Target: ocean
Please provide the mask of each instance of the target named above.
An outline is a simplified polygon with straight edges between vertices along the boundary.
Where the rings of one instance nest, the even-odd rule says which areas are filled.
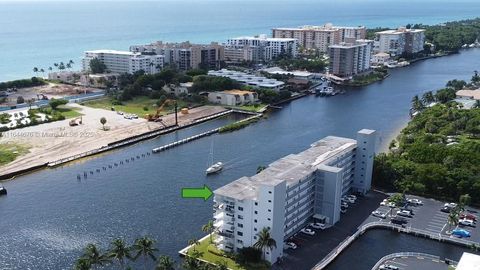
[[[396,27],[410,23],[436,24],[447,21],[478,17],[480,13],[480,1],[474,0],[449,1],[443,0],[327,0],[297,0],[293,1],[255,0],[203,0],[113,1],[8,1],[0,0],[0,81],[11,80],[33,76],[33,67],[47,69],[57,62],[73,60],[75,69],[79,69],[83,51],[95,49],[113,49],[128,50],[130,45],[151,42],[158,40],[204,42],[216,41],[223,42],[230,37],[242,35],[271,34],[271,27],[280,27],[323,24],[329,22],[339,25],[355,25]]]

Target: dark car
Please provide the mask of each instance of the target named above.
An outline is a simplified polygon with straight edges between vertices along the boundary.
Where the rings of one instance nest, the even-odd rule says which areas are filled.
[[[408,223],[408,220],[404,218],[400,217],[396,216],[398,217],[395,217],[391,219],[391,223],[399,225],[402,225]]]

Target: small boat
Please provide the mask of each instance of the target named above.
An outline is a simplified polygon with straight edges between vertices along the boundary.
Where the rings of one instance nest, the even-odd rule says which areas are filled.
[[[0,195],[7,195],[7,191],[5,187],[1,186],[0,187]]]
[[[214,164],[207,169],[206,172],[207,175],[219,172],[220,171],[223,169],[223,164],[222,162],[218,162]]]

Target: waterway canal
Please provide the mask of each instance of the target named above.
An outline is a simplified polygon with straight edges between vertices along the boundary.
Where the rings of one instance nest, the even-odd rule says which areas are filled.
[[[378,147],[385,146],[394,133],[408,121],[408,110],[413,95],[440,88],[450,79],[469,79],[475,69],[479,69],[480,50],[470,50],[460,54],[421,62],[405,68],[391,71],[391,76],[382,82],[351,91],[344,95],[328,98],[310,96],[291,102],[281,110],[270,113],[267,118],[236,132],[211,136],[183,145],[162,153],[149,156],[97,174],[89,175],[87,179],[77,180],[77,174],[96,169],[126,158],[149,152],[153,148],[215,127],[233,120],[219,119],[165,136],[144,142],[100,156],[54,169],[45,170],[23,176],[4,184],[10,193],[0,199],[0,269],[68,269],[87,243],[95,242],[104,248],[114,237],[122,237],[130,241],[140,236],[149,235],[157,240],[160,252],[177,258],[177,251],[184,247],[189,239],[202,236],[201,227],[212,215],[212,201],[180,199],[180,188],[209,185],[213,190],[242,176],[254,174],[258,165],[265,165],[285,155],[303,150],[313,142],[327,135],[352,136],[361,128],[377,129],[381,136]],[[209,162],[212,144],[214,160],[226,163],[225,169],[221,174],[207,178],[203,173]]]

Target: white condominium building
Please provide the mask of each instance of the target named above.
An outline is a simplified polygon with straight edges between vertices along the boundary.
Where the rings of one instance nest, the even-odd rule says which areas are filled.
[[[153,43],[144,45],[134,45],[130,47],[130,51],[135,52],[146,52],[165,56],[165,63],[183,71],[197,68],[210,69],[219,69],[223,60],[224,62],[224,50],[223,46],[217,43],[213,42],[210,44],[193,44],[189,42],[173,43],[158,41]]]
[[[376,34],[374,49],[375,53],[387,53],[393,56],[399,56],[405,53],[416,53],[420,52],[424,50],[425,36],[425,29],[409,29],[402,27],[396,30],[389,30],[378,32]]]
[[[86,51],[82,61],[83,71],[88,72],[90,71],[90,61],[95,58],[101,61],[106,67],[108,72],[121,74],[126,73],[132,74],[141,70],[148,74],[154,74],[160,72],[164,65],[164,57],[160,55],[144,55],[140,53],[135,53],[127,51],[105,50],[96,50],[92,51]]]
[[[215,76],[226,77],[239,82],[245,85],[250,86],[257,89],[267,89],[275,91],[279,91],[285,86],[284,82],[275,79],[271,79],[261,76],[257,76],[249,74],[242,72],[225,69],[219,70],[212,70],[208,71],[208,75]]]
[[[272,36],[276,38],[297,38],[300,46],[306,49],[317,49],[321,52],[328,52],[328,47],[343,42],[351,43],[357,40],[366,38],[366,27],[363,26],[353,27],[335,26],[329,23],[321,26],[303,26],[296,28],[276,28],[272,29]]]
[[[332,225],[340,220],[341,202],[341,197],[351,192],[366,193],[371,187],[371,181],[376,140],[376,134],[374,130],[363,129],[358,132],[356,140],[339,137],[329,136],[312,144],[310,148],[300,153],[288,155],[270,164],[266,169],[251,177],[243,177],[224,186],[214,191],[214,225],[218,231],[218,236],[215,240],[219,248],[225,251],[235,252],[244,247],[252,246],[258,239],[257,234],[264,228],[269,228],[272,237],[276,242],[277,247],[264,253],[265,258],[274,264],[283,254],[283,242],[297,233],[310,222],[316,219],[321,219]]]
[[[225,105],[230,106],[240,106],[248,104],[254,104],[258,102],[258,95],[256,92],[239,90],[225,90],[227,91],[215,92],[210,92],[208,95],[208,100],[213,103]]]
[[[234,61],[238,61],[240,56],[243,54],[245,61],[253,61],[257,62],[262,61],[269,61],[279,56],[284,55],[291,57],[296,57],[298,53],[298,41],[294,38],[268,38],[265,34],[253,37],[240,37],[228,39],[225,45],[225,58]]]
[[[330,63],[329,70],[330,74],[340,77],[344,78],[353,76],[370,70],[371,56],[372,58],[373,40],[358,40],[354,43],[343,43],[336,45],[330,45],[329,50]]]

